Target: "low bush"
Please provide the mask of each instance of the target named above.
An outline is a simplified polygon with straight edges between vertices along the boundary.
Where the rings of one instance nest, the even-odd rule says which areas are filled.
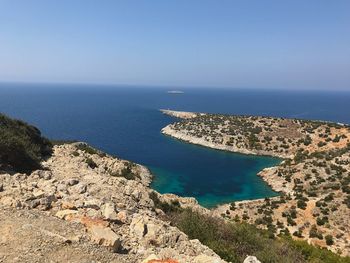
[[[97,165],[91,158],[87,158],[86,161],[86,162],[91,169],[95,169],[97,166]]]
[[[41,132],[37,128],[22,121],[12,119],[0,113],[0,169],[7,170],[12,170],[16,172],[30,173],[34,170],[41,168],[40,162],[44,157],[49,156],[52,152],[52,143],[47,139],[41,136]]]
[[[100,151],[95,149],[84,143],[79,143],[81,144],[77,144],[76,147],[77,149],[89,154],[94,155],[92,154],[96,154],[100,156],[101,157],[105,157],[106,155],[106,154]]]
[[[135,180],[137,178],[141,179],[140,175],[133,172],[132,169],[133,164],[125,162],[125,167],[118,173],[114,172],[109,174],[112,176],[117,177],[123,177],[128,180]]]
[[[329,245],[333,245],[334,241],[333,243],[333,237],[331,235],[327,235],[325,236],[326,244]]]
[[[161,201],[158,197],[157,193],[155,192],[151,192],[150,195],[149,195],[153,202],[154,203],[154,207],[160,209],[164,212],[167,213],[171,213],[178,212],[182,211],[180,204],[177,200],[174,200],[170,202],[171,203]]]
[[[309,233],[309,237],[312,238],[317,238],[321,240],[323,239],[323,237],[322,233],[318,231],[316,225],[313,225],[310,229]]]

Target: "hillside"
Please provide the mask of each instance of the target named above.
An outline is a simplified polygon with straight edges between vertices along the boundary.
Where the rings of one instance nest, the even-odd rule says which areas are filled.
[[[325,250],[310,246],[302,242],[295,242],[286,236],[279,238],[270,236],[269,232],[241,222],[229,222],[216,213],[199,206],[194,198],[183,198],[170,194],[160,194],[149,188],[152,177],[147,168],[129,161],[116,158],[95,149],[84,143],[67,143],[53,146],[52,153],[40,162],[40,168],[26,174],[6,171],[0,172],[0,256],[0,262],[53,262],[85,262],[95,261],[99,262],[158,263],[190,263],[259,262],[306,262],[349,262],[348,258],[341,258],[337,255]],[[36,144],[38,137],[28,137],[27,145]]]
[[[14,171],[27,173],[32,171],[41,167],[40,163],[43,159],[51,154],[52,150],[52,145],[49,140],[41,136],[40,132],[37,128],[19,120],[12,119],[0,113],[0,170],[14,170]]]
[[[280,165],[262,170],[259,174],[273,189],[281,193],[280,197],[270,199],[246,201],[223,205],[216,208],[215,213],[229,220],[248,222],[268,231],[273,235],[289,233],[297,240],[306,240],[310,243],[327,248],[344,255],[350,255],[350,223],[348,219],[350,215],[350,130],[347,125],[326,122],[279,118],[250,116],[240,116],[196,113],[194,117],[184,119],[169,125],[162,130],[163,133],[188,142],[218,149],[247,154],[267,155],[279,157],[285,159]],[[169,111],[165,114],[177,115]]]

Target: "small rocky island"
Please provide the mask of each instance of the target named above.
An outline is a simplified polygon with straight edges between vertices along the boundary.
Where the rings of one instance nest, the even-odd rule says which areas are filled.
[[[347,190],[349,174],[343,175],[349,158],[342,148],[334,148],[329,145],[346,145],[347,127],[337,125],[330,127],[329,136],[336,141],[322,146],[327,152],[320,160],[318,151],[302,152],[280,166],[263,172],[265,176],[279,178],[279,185],[286,194],[282,198],[226,205],[212,211],[201,207],[194,198],[185,198],[170,194],[160,194],[149,187],[152,177],[147,167],[109,155],[81,142],[54,141],[46,139],[36,127],[0,114],[0,262],[38,262],[165,263],[210,263],[241,262],[248,263],[271,262],[301,263],[308,262],[349,262],[349,258],[301,241],[292,240],[287,235],[277,236],[278,232],[295,230],[299,238],[307,237],[318,241],[322,247],[326,243],[333,250],[343,247],[343,254],[348,252],[347,236],[349,232],[348,219],[348,198],[344,194]],[[192,138],[198,124],[210,116],[205,114],[186,114],[193,117],[168,127],[163,132],[187,135],[186,127],[191,127],[188,139]],[[311,171],[308,180],[297,180],[301,175],[300,166]],[[314,160],[323,165],[314,172]],[[214,134],[207,127],[203,134]],[[254,147],[249,148],[252,152],[259,142],[254,140]],[[328,168],[327,177],[320,172]],[[307,214],[306,220],[300,217]],[[323,142],[329,137],[322,137]],[[287,154],[285,150],[279,154]]]
[[[272,235],[287,234],[298,240],[307,240],[308,243],[327,248],[342,255],[350,255],[350,129],[348,125],[320,121],[252,116],[241,116],[172,111],[168,110],[162,112],[182,120],[169,125],[162,129],[162,133],[187,142],[217,149],[247,154],[266,155],[284,158],[278,166],[264,169],[259,174],[274,190],[280,192],[280,196],[258,200],[250,200],[221,205],[214,210],[214,214],[219,215],[230,221],[246,222],[267,230]]]

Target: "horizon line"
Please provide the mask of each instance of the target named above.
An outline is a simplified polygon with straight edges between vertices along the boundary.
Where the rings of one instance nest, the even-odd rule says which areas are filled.
[[[66,86],[64,85],[83,86],[97,86],[121,88],[121,87],[142,88],[148,88],[171,89],[169,90],[178,89],[207,89],[216,90],[214,89],[223,90],[259,90],[294,91],[314,91],[345,92],[350,92],[350,86],[349,89],[345,88],[318,88],[288,87],[284,88],[280,87],[270,87],[262,86],[264,87],[241,86],[226,86],[220,85],[216,86],[194,85],[182,85],[160,84],[148,84],[126,83],[120,83],[98,82],[92,82],[74,81],[70,82],[62,81],[16,81],[0,80],[0,85],[3,84],[16,85],[14,84],[31,85],[59,85]]]

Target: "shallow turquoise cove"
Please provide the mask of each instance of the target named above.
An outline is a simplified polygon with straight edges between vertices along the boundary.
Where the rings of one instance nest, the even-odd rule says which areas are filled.
[[[162,193],[174,193],[181,196],[194,197],[198,200],[200,204],[208,208],[213,207],[219,204],[240,200],[253,199],[276,196],[277,194],[256,174],[264,168],[277,165],[281,160],[276,158],[261,156],[246,155],[216,150],[177,141],[168,137],[166,139],[174,141],[171,143],[182,144],[184,151],[188,153],[186,161],[173,159],[173,163],[166,168],[168,169],[151,166],[150,169],[155,176],[151,186],[158,191]]]

